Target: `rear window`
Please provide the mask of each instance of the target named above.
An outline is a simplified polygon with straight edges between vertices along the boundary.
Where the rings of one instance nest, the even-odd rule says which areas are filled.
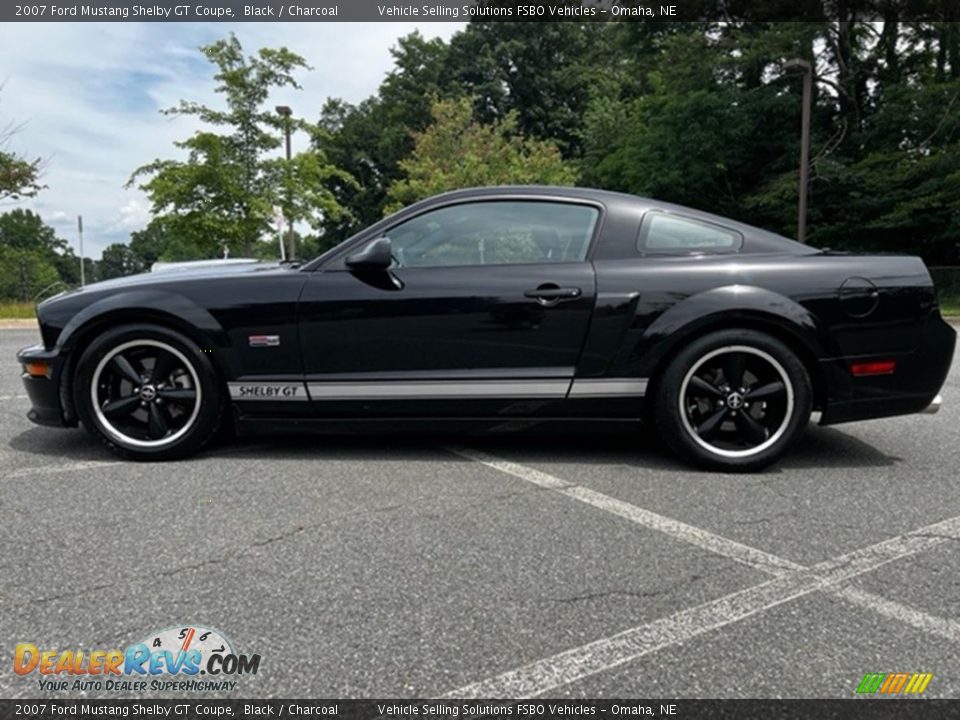
[[[638,240],[638,249],[645,254],[705,254],[737,252],[741,247],[743,239],[739,232],[719,225],[686,217],[660,212],[650,212],[645,215]]]

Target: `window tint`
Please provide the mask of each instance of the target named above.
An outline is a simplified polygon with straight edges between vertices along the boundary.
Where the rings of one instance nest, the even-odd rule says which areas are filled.
[[[599,213],[596,208],[584,205],[530,201],[492,201],[461,204],[428,212],[391,229],[386,234],[391,240],[395,260],[400,266],[419,267],[462,265],[485,265],[515,263],[554,263],[584,261]]]
[[[657,212],[650,212],[644,219],[640,237],[640,249],[646,252],[657,253],[724,252],[736,251],[741,246],[742,236],[735,231],[705,222]]]

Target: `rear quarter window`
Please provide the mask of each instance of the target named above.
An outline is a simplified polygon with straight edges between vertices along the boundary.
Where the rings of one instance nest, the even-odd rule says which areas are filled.
[[[743,236],[737,231],[709,222],[678,215],[655,211],[647,212],[643,219],[638,239],[638,250],[645,255],[725,254],[739,252],[743,243]]]

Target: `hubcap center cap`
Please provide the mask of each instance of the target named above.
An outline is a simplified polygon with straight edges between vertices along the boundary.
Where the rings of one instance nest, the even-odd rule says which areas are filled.
[[[139,394],[141,399],[145,402],[151,402],[157,398],[157,392],[155,387],[151,385],[145,385],[140,388]]]
[[[743,395],[738,392],[733,392],[728,394],[726,400],[726,404],[729,409],[736,410],[740,409],[743,405],[744,401]]]

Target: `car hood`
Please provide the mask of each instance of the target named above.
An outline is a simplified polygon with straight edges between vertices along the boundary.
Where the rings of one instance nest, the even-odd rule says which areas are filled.
[[[70,296],[98,293],[105,291],[135,287],[146,287],[175,284],[180,281],[194,281],[209,278],[218,278],[263,273],[295,272],[297,266],[283,265],[277,262],[252,262],[241,264],[231,264],[220,266],[212,266],[175,268],[154,272],[122,277],[90,284],[52,297],[50,300]]]

